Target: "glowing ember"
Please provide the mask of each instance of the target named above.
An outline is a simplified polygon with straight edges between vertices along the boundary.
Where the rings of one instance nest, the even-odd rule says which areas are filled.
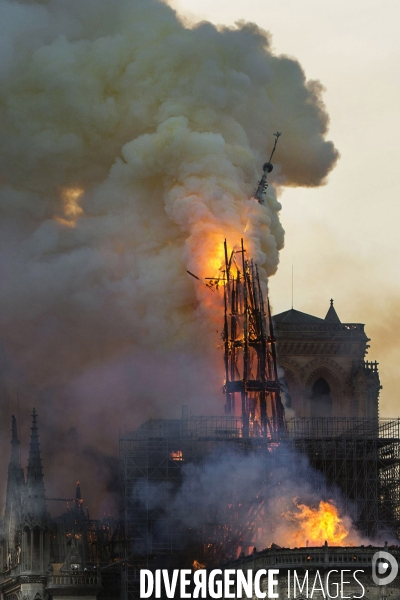
[[[63,190],[62,194],[63,212],[64,213],[63,217],[55,217],[58,222],[68,227],[75,227],[78,219],[83,213],[83,210],[80,205],[79,202],[84,190],[77,188],[69,188]]]
[[[302,546],[307,541],[309,546],[318,546],[323,545],[326,540],[331,546],[349,545],[349,536],[351,532],[351,524],[349,519],[340,517],[336,506],[330,502],[320,501],[319,506],[315,508],[301,504],[296,504],[297,510],[286,513],[285,516],[298,526],[298,530],[292,533],[292,541],[295,545]]]
[[[171,451],[170,454],[170,458],[175,461],[182,461],[183,459],[183,454],[181,450],[176,450],[178,451]]]
[[[200,569],[204,569],[205,567],[205,565],[200,562],[196,560],[194,560],[193,565],[193,570],[195,570],[195,571]]]

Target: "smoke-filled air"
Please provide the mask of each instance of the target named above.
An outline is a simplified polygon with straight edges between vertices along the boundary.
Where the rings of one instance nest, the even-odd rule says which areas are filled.
[[[320,186],[339,157],[332,142],[326,140],[328,121],[320,82],[307,80],[300,64],[293,58],[273,54],[270,35],[253,24],[241,22],[234,28],[218,28],[206,22],[188,26],[167,4],[154,0],[0,0],[0,112],[1,126],[0,149],[1,271],[0,275],[1,375],[3,402],[2,448],[8,456],[9,416],[20,408],[24,465],[31,407],[37,407],[47,495],[72,493],[75,480],[80,478],[84,500],[102,511],[108,506],[107,492],[112,488],[119,430],[134,428],[147,417],[175,417],[184,403],[196,414],[222,413],[223,360],[219,347],[222,317],[217,296],[187,274],[187,269],[201,277],[218,274],[224,237],[232,248],[243,236],[247,251],[258,264],[264,281],[276,271],[284,241],[277,195],[284,186]],[[261,206],[252,196],[272,147],[276,130],[281,132],[265,204]]]
[[[307,458],[282,443],[271,451],[269,457],[254,453],[239,455],[226,447],[222,453],[213,452],[202,464],[186,464],[183,468],[183,482],[177,493],[165,482],[159,483],[142,478],[137,481],[134,496],[136,502],[142,502],[147,509],[160,509],[159,523],[152,533],[151,543],[168,540],[172,529],[175,539],[181,534],[181,542],[184,547],[189,530],[191,537],[202,539],[205,530],[214,544],[224,546],[224,551],[236,558],[237,546],[247,554],[249,541],[253,539],[258,551],[274,543],[284,547],[322,546],[326,540],[330,546],[357,545],[370,542],[358,533],[350,516],[345,512],[339,489],[329,489],[322,474],[312,469]],[[243,539],[248,546],[239,546]],[[165,526],[166,522],[172,523],[169,529]]]

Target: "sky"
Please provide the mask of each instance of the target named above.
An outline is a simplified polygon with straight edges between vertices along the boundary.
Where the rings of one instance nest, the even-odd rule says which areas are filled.
[[[280,199],[282,204],[281,219],[286,235],[277,274],[270,279],[271,301],[275,313],[290,309],[292,301],[292,265],[293,269],[294,308],[321,317],[325,317],[331,297],[342,322],[365,323],[366,334],[371,338],[368,360],[378,360],[382,385],[380,411],[381,418],[399,416],[400,350],[398,335],[400,328],[400,246],[398,242],[400,218],[399,142],[400,138],[400,42],[397,25],[400,17],[399,3],[392,0],[380,2],[373,0],[360,1],[282,0],[278,2],[253,0],[232,0],[228,4],[210,1],[176,0],[171,4],[193,20],[205,19],[217,24],[231,25],[240,20],[253,21],[272,34],[272,46],[276,53],[295,57],[301,63],[307,78],[320,80],[325,89],[323,98],[330,116],[329,137],[342,155],[325,186],[314,189],[301,188],[285,189]],[[266,156],[270,148],[266,140]]]

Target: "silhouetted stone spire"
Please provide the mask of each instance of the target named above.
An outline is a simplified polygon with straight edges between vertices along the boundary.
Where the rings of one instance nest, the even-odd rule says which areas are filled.
[[[8,469],[8,475],[6,501],[6,518],[9,518],[11,510],[19,510],[21,503],[21,496],[24,484],[24,475],[20,460],[20,443],[18,437],[16,417],[13,414],[12,421],[11,454]]]
[[[13,466],[21,468],[20,459],[20,448],[19,450],[20,443],[18,437],[17,428],[17,424],[16,419],[14,415],[12,415],[12,425],[11,452],[10,463],[9,467]]]
[[[34,407],[32,414],[32,421],[30,445],[29,451],[26,484],[26,499],[27,503],[24,509],[29,513],[38,515],[46,512],[45,488],[44,487],[43,473],[37,424],[37,415]]]
[[[22,500],[24,489],[24,474],[20,462],[20,444],[17,431],[17,423],[14,415],[12,418],[11,456],[8,468],[8,473],[5,509],[3,527],[3,533],[5,540],[5,563],[7,568],[11,568],[17,564],[18,560],[18,554],[17,550],[18,542],[18,537],[17,532],[21,517]]]
[[[80,483],[78,480],[76,484],[75,507],[76,511],[79,516],[81,516],[84,514],[83,505],[83,501],[81,493]]]
[[[325,317],[325,321],[332,323],[336,323],[340,324],[341,322],[339,318],[333,305],[333,299],[331,299],[330,302],[330,306],[328,311]]]
[[[74,571],[78,571],[82,569],[82,558],[79,549],[77,546],[75,537],[73,536],[71,539],[70,545],[67,554],[65,561],[61,568],[61,572],[65,571],[69,572]]]

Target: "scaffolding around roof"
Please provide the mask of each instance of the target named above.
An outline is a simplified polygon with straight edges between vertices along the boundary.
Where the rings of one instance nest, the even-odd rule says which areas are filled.
[[[256,500],[246,514],[246,519],[238,519],[238,506],[231,510],[224,526],[218,525],[207,510],[199,505],[195,489],[189,502],[197,513],[197,522],[201,524],[195,529],[184,528],[169,509],[182,482],[184,465],[195,464],[201,469],[210,455],[227,451],[249,456],[261,462],[260,483],[266,484],[274,467],[276,441],[260,436],[258,431],[249,430],[244,436],[242,419],[231,415],[221,416],[189,417],[185,411],[182,419],[169,420],[153,419],[146,422],[134,432],[125,434],[120,440],[120,460],[127,545],[125,582],[127,599],[138,599],[137,584],[138,568],[145,566],[170,566],[191,567],[194,559],[211,564],[223,559],[235,557],[239,551],[248,551],[254,546],[259,547],[266,522],[262,499]],[[362,534],[370,538],[387,535],[400,536],[400,420],[333,418],[296,418],[288,420],[285,438],[281,444],[281,452],[287,451],[293,472],[299,467],[293,455],[302,460],[304,455],[308,456],[309,469],[321,472],[325,477],[332,499],[338,501],[343,511],[351,517]],[[163,489],[163,505],[161,509],[153,499],[156,489]]]

